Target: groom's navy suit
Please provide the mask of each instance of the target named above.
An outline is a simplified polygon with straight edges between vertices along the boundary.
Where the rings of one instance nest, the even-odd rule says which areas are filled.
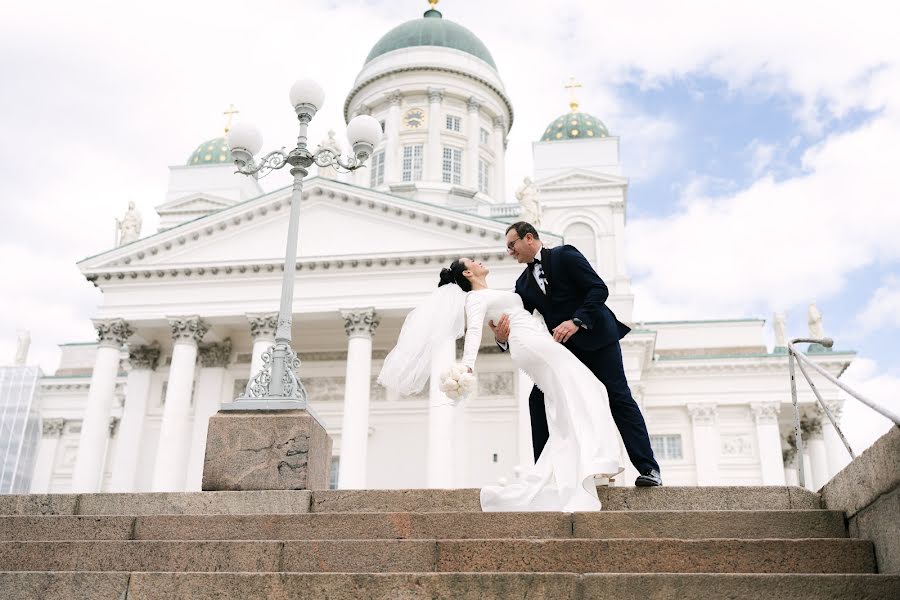
[[[645,422],[638,406],[632,397],[624,371],[619,340],[629,332],[630,328],[618,321],[606,304],[609,293],[607,286],[580,252],[569,244],[550,249],[542,248],[539,259],[545,278],[545,293],[534,278],[534,266],[530,263],[516,283],[515,288],[528,312],[539,310],[550,332],[561,323],[574,318],[580,319],[583,325],[564,345],[595,374],[607,389],[611,412],[631,461],[640,473],[660,469],[654,458]],[[536,461],[549,436],[543,393],[535,386],[529,399],[534,455]]]

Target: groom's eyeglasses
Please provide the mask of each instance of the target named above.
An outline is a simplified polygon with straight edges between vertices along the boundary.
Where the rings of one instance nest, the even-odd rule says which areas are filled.
[[[511,252],[513,249],[516,243],[522,239],[518,238],[509,242],[508,242],[506,246],[508,251]]]

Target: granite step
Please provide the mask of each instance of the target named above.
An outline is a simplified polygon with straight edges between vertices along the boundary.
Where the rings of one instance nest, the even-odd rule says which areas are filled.
[[[609,539],[648,538],[697,539],[727,538],[746,539],[846,538],[847,534],[843,514],[838,511],[814,510],[788,511],[606,511],[595,513],[318,513],[287,515],[163,515],[127,516],[0,516],[0,541],[103,540],[327,540],[354,539],[464,539],[477,538],[554,539],[577,538]]]
[[[249,491],[225,492],[86,494],[0,495],[0,515],[138,515],[171,514],[299,514],[311,512],[480,512],[478,489],[408,489],[400,490]],[[601,487],[597,489],[605,510],[809,510],[822,508],[820,496],[803,488],[782,486],[664,487],[659,488]]]
[[[847,599],[892,600],[900,596],[900,576],[871,575],[721,574],[579,574],[565,573],[507,574],[433,573],[381,574],[241,573],[95,573],[89,572],[19,573],[1,572],[0,577],[0,597],[9,600],[147,600],[220,600],[224,598],[266,598],[272,600],[303,598],[307,600],[397,600],[432,600],[437,599],[472,600],[645,600],[681,600],[687,598],[702,598],[706,600],[843,600]]]
[[[94,541],[0,542],[0,571],[199,571],[359,573],[418,572],[729,573],[875,573],[875,557],[871,541],[825,538],[801,540],[677,540],[673,539],[571,540],[372,540],[272,541]]]

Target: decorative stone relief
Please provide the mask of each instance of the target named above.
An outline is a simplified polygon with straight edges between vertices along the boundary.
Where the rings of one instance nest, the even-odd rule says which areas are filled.
[[[750,434],[721,434],[721,452],[723,456],[740,457],[753,457],[753,444]]]
[[[800,422],[801,432],[804,440],[812,438],[820,438],[822,435],[822,416],[818,409],[811,414],[808,414],[802,417]]]
[[[380,316],[375,312],[374,308],[363,308],[365,309],[345,310],[340,311],[345,321],[345,331],[349,337],[364,337],[371,338],[380,323]]]
[[[201,366],[207,368],[212,368],[216,367],[221,368],[227,367],[230,361],[232,350],[232,343],[230,338],[220,343],[201,344],[199,348],[199,355]]]
[[[119,425],[121,420],[120,417],[115,416],[110,418],[109,423],[109,437],[111,438],[115,437]]]
[[[173,340],[176,344],[177,342],[198,344],[209,329],[209,326],[197,316],[192,317],[174,318],[169,320],[171,328]]]
[[[477,374],[478,394],[481,397],[494,396],[510,396],[514,394],[514,372],[495,372],[493,373],[481,373]]]
[[[129,348],[129,359],[132,369],[136,369],[155,370],[159,364],[160,354],[160,348],[157,342],[150,345],[135,346]]]
[[[317,402],[343,402],[345,391],[345,376],[333,376],[331,377],[320,377],[304,378],[303,382],[306,389],[308,398],[312,401]]]
[[[57,438],[62,435],[65,424],[65,419],[59,418],[52,419],[44,419],[42,422],[42,437]]]
[[[754,416],[755,420],[758,425],[769,424],[773,424],[777,425],[778,421],[778,415],[780,411],[780,403],[776,402],[751,402],[750,405],[751,411]]]
[[[703,426],[711,426],[715,425],[717,410],[717,405],[710,403],[705,403],[701,404],[695,403],[689,403],[687,406],[688,411],[692,419],[693,424]]]
[[[384,387],[377,383],[377,375],[373,375],[371,379],[370,384],[370,399],[373,401],[382,401],[386,400],[386,390]]]
[[[274,338],[275,332],[277,327],[278,313],[270,313],[268,314],[248,314],[247,317],[249,321],[251,337],[255,340],[260,337],[267,338]]]
[[[98,342],[102,345],[120,347],[134,332],[133,328],[123,319],[114,319],[110,320],[95,320],[94,325],[98,335]]]
[[[494,129],[501,129],[501,130],[505,129],[505,121],[503,117],[493,117],[492,122]]]

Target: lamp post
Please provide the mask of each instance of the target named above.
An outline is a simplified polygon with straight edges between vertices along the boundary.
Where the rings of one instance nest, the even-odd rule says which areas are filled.
[[[244,393],[232,403],[223,405],[221,410],[308,410],[306,392],[295,372],[300,363],[296,353],[291,347],[292,306],[296,267],[300,204],[303,180],[312,164],[348,172],[361,168],[372,153],[382,134],[379,122],[369,115],[360,115],[351,120],[347,127],[347,135],[353,150],[353,156],[343,158],[326,149],[310,152],[307,147],[307,132],[309,123],[324,103],[325,92],[319,84],[309,79],[302,79],[294,83],[290,91],[290,100],[299,121],[299,133],[296,147],[288,152],[283,149],[270,152],[257,160],[253,158],[262,148],[262,136],[255,127],[240,122],[228,132],[228,144],[239,173],[260,178],[289,164],[293,179],[287,241],[279,312],[274,344],[263,353],[263,365],[248,383]]]

